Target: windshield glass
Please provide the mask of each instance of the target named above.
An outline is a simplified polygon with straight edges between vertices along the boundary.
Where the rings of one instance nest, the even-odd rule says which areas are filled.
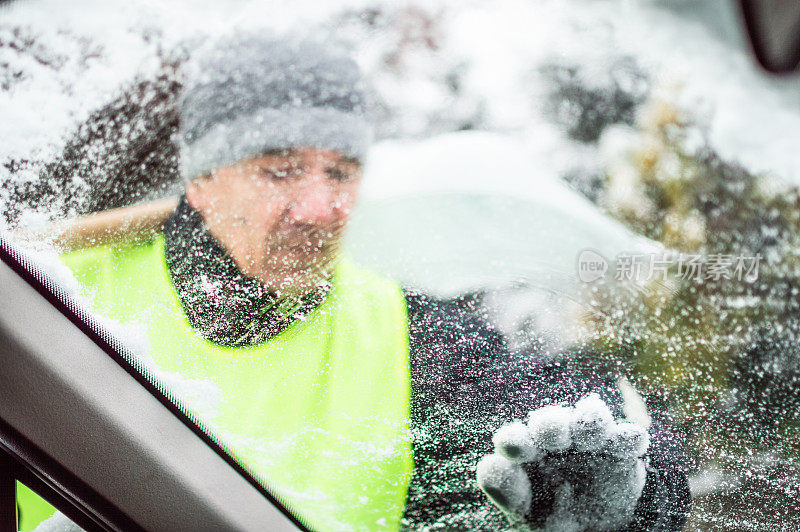
[[[399,4],[381,1],[283,5],[248,2],[78,2],[65,6],[50,0],[17,0],[0,5],[0,188],[5,236],[103,330],[142,372],[312,530],[374,530],[433,527],[498,530],[521,521],[551,529],[612,529],[638,521],[647,528],[761,530],[800,524],[797,469],[800,360],[796,351],[800,160],[795,156],[800,117],[798,77],[769,78],[759,70],[748,50],[738,11],[727,2],[582,1]],[[619,452],[628,431],[650,441]]]

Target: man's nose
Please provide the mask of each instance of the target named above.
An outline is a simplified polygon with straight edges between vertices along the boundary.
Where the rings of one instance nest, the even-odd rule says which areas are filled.
[[[296,222],[316,225],[334,222],[338,216],[339,207],[336,192],[332,183],[323,172],[311,172],[304,175],[299,184],[294,204],[290,212],[291,219]]]

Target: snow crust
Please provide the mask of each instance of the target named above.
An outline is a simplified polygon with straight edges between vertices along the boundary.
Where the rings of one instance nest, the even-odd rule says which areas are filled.
[[[582,67],[587,83],[607,84],[614,58],[629,55],[651,73],[658,87],[668,90],[679,84],[681,99],[704,112],[712,146],[727,158],[738,160],[754,171],[770,171],[789,179],[800,180],[800,163],[793,155],[793,133],[800,124],[800,96],[796,90],[796,78],[772,79],[765,77],[754,64],[741,38],[730,37],[738,23],[732,4],[715,0],[700,13],[656,1],[612,2],[546,0],[532,4],[514,0],[450,3],[439,1],[426,4],[426,10],[434,15],[440,44],[433,60],[413,47],[406,55],[406,74],[394,78],[379,69],[380,52],[393,37],[378,33],[359,35],[361,46],[354,45],[356,57],[387,99],[403,107],[408,124],[397,131],[402,135],[425,135],[432,126],[424,117],[451,103],[432,77],[436,67],[464,69],[459,109],[480,107],[482,129],[515,132],[536,150],[565,165],[582,153],[544,120],[540,103],[549,85],[537,71],[538,66],[557,60]],[[69,10],[56,0],[27,0],[2,7],[3,24],[29,26],[43,44],[67,64],[58,72],[41,65],[29,65],[35,72],[9,92],[0,92],[0,115],[8,118],[0,126],[8,153],[26,154],[58,143],[60,134],[83,118],[137,72],[153,67],[155,49],[242,27],[325,33],[319,27],[345,12],[361,9],[392,9],[392,3],[357,0],[293,3],[232,1],[224,3],[192,0],[165,3],[86,0],[71,3]],[[89,37],[97,53],[80,54],[81,38]],[[720,35],[719,20],[725,20],[727,34]]]
[[[34,530],[34,532],[83,532],[83,529],[77,525],[59,511],[56,511],[51,517],[41,522]]]

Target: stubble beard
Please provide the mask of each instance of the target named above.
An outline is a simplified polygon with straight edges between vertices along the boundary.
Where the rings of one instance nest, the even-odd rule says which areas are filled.
[[[306,226],[285,228],[268,235],[265,244],[266,252],[259,279],[279,296],[303,296],[331,279],[340,251],[340,239],[342,231],[342,224],[337,224],[321,228]]]

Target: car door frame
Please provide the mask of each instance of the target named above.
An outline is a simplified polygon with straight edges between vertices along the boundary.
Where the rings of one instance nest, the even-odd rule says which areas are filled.
[[[252,473],[245,469],[210,431],[189,417],[175,397],[169,396],[153,377],[136,365],[135,359],[59,286],[5,236],[0,236],[0,351],[0,453],[5,455],[6,471],[42,495],[79,525],[89,530],[159,530],[192,529],[237,530],[308,530]],[[0,491],[8,499],[8,474]]]

